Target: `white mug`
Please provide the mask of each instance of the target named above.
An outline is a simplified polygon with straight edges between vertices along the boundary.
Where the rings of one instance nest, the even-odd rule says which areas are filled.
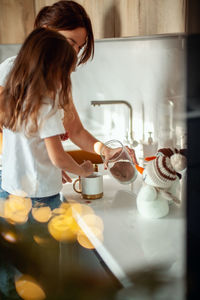
[[[103,197],[103,177],[101,173],[97,172],[93,172],[92,174],[87,177],[80,177],[74,181],[73,185],[73,189],[78,193],[80,193],[82,194],[82,198],[91,200],[98,199]],[[76,188],[76,184],[79,183],[79,189]]]

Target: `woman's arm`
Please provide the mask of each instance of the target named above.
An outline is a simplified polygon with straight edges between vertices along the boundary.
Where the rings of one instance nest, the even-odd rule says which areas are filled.
[[[82,149],[89,152],[96,153],[100,154],[100,149],[103,145],[103,143],[102,143],[89,133],[83,126],[73,103],[73,101],[70,105],[71,116],[72,115],[74,116],[70,118],[67,113],[64,116],[64,118],[63,123],[66,130],[69,134],[69,137],[72,142]]]
[[[71,141],[82,149],[86,151],[92,152],[95,153],[100,154],[101,150],[104,145],[104,144],[91,135],[83,126],[77,112],[72,100],[70,110],[73,114],[73,118],[69,118],[67,114],[64,115],[64,118],[63,123],[66,131],[69,133],[69,137]],[[138,163],[135,155],[135,151],[126,146],[126,148],[134,163]],[[110,156],[114,153],[111,150],[111,154],[109,154],[110,150],[110,149],[106,147],[103,149],[107,149],[107,153],[106,155]]]
[[[93,173],[93,166],[91,162],[90,161],[86,161],[82,164],[81,165],[77,164],[75,160],[68,154],[64,151],[61,141],[59,136],[52,136],[54,137],[45,138],[45,143],[49,157],[53,165],[65,171],[84,177],[88,176]]]

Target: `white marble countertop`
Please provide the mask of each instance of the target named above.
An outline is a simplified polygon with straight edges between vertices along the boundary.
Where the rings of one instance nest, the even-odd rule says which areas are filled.
[[[136,195],[141,185],[141,179],[140,174],[132,185],[122,185],[108,175],[107,171],[104,171],[104,195],[102,199],[87,201],[80,198],[82,197],[73,190],[72,184],[64,184],[62,193],[69,202],[77,202],[88,206],[93,209],[96,215],[100,217],[103,222],[103,239],[100,240],[94,235],[79,215],[79,224],[85,233],[94,245],[96,250],[108,267],[124,286],[129,286],[129,274],[143,268],[147,269],[150,267],[161,264],[165,264],[167,273],[170,277],[183,278],[185,273],[185,227],[184,202],[179,208],[172,204],[168,216],[155,220],[148,220],[139,215],[136,206]]]

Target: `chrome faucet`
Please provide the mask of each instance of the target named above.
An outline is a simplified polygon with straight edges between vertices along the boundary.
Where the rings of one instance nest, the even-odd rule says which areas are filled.
[[[125,104],[129,109],[129,132],[128,141],[131,146],[136,147],[138,144],[138,142],[134,140],[133,135],[132,128],[133,112],[131,104],[127,101],[123,100],[98,100],[100,101],[93,100],[95,101],[91,101],[91,105],[95,106],[98,105],[104,105],[121,104]]]

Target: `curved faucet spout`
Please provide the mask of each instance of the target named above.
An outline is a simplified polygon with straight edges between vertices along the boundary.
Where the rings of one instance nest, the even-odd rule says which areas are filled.
[[[133,112],[131,104],[127,101],[123,100],[93,100],[92,102],[91,100],[91,105],[95,106],[97,105],[101,106],[99,105],[104,105],[121,104],[126,104],[124,105],[128,106],[129,110],[129,139],[131,144],[133,144],[134,141],[133,136],[132,126],[133,124],[132,125],[133,116]]]

